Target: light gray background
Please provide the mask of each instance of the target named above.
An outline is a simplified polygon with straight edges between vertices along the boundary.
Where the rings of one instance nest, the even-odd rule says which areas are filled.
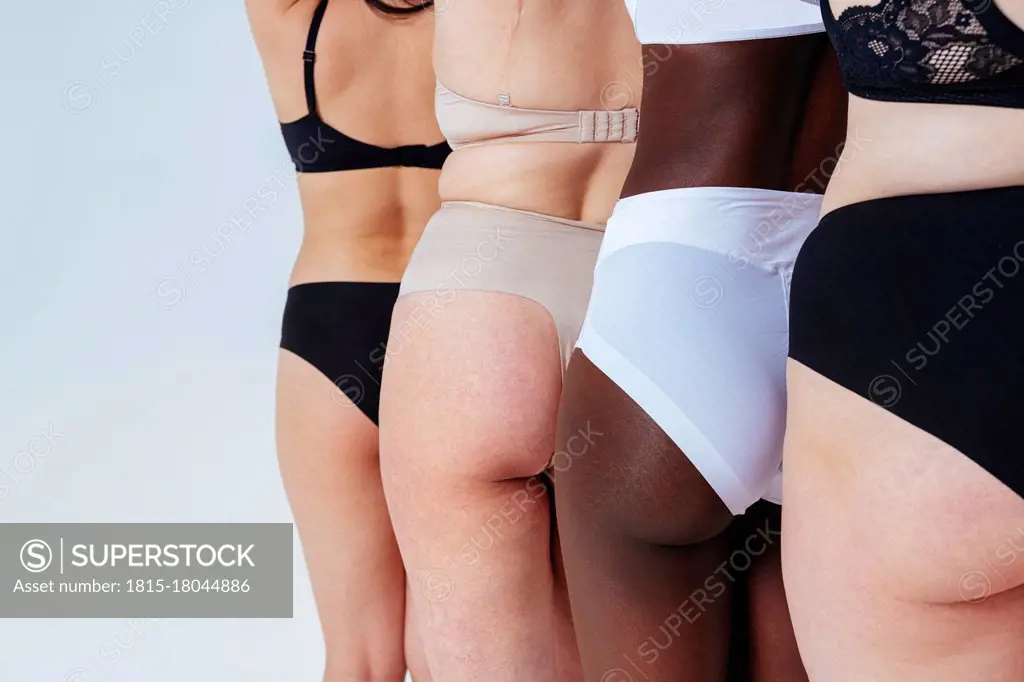
[[[240,0],[167,0],[179,9],[164,20],[155,19],[158,0],[106,0],[99,2],[4,0],[0,4],[0,471],[0,522],[291,522],[273,452],[272,402],[278,332],[287,276],[300,240],[300,214],[294,184]],[[9,682],[320,681],[324,654],[310,589],[296,542],[294,620],[162,620],[134,625],[127,620],[0,620],[0,679]],[[255,223],[222,248],[216,232],[276,172],[288,185]],[[154,288],[167,276],[183,282],[185,298],[170,308],[158,306]],[[214,255],[204,272],[189,264],[189,256],[205,247]],[[17,470],[13,459],[32,445],[46,456],[21,456]],[[49,444],[37,435],[50,429],[58,433]]]

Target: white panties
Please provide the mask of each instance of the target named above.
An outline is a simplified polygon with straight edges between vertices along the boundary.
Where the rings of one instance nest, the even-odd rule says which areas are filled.
[[[799,249],[818,221],[821,199],[819,195],[752,189],[701,187],[652,192],[620,200],[608,222],[594,273],[593,289],[577,347],[645,411],[685,454],[735,515],[761,498],[781,503],[781,470],[786,398],[785,371],[788,346],[788,304],[790,276]]]

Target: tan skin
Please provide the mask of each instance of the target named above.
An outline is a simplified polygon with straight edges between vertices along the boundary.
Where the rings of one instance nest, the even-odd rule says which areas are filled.
[[[552,519],[544,487],[536,477],[552,455],[561,378],[560,357],[554,324],[544,306],[510,294],[461,290],[443,312],[404,336],[400,353],[388,358],[381,400],[381,458],[386,492],[402,553],[413,585],[412,601],[424,627],[425,648],[433,676],[446,682],[572,682],[582,679],[563,576],[552,556]],[[508,92],[512,106],[565,110],[637,107],[641,88],[622,85],[639,82],[639,50],[622,0],[443,0],[438,9],[434,56],[439,82],[460,95],[496,105],[498,92]],[[450,156],[438,185],[442,199],[484,202],[579,220],[605,223],[617,199],[635,148],[630,144],[519,143],[460,149]],[[487,551],[464,551],[504,508],[514,512]],[[392,322],[422,319],[424,293],[400,298]],[[516,499],[527,501],[515,512]]]
[[[411,612],[406,609],[406,578],[385,502],[380,476],[377,429],[321,372],[290,352],[281,350],[278,373],[276,433],[280,468],[299,531],[324,634],[326,655],[324,682],[401,682],[408,667],[417,682],[430,680]],[[317,43],[315,80],[320,116],[330,125],[357,139],[383,146],[436,143],[443,139],[433,114],[434,78],[430,60],[434,16],[428,11],[400,21],[374,12],[361,0],[335,0],[328,5]],[[388,168],[298,175],[304,222],[302,245],[289,284],[328,281],[398,282],[424,225],[439,204],[436,169]],[[246,0],[253,33],[262,58],[278,120],[288,122],[306,115],[302,53],[317,0]]]
[[[997,547],[1024,527],[1024,501],[958,451],[791,359],[788,370],[789,405],[785,459],[784,573],[797,639],[812,682],[903,682],[907,680],[1013,682],[1024,679],[1024,564],[999,562],[999,575],[988,568]],[[827,191],[823,211],[880,197],[1024,185],[1024,111],[973,106],[868,101],[851,95],[846,148]],[[1024,26],[1023,0],[997,0],[996,5],[1019,26]],[[977,583],[963,580],[979,570],[992,575],[985,599],[975,604]],[[831,9],[837,15],[853,3],[836,0]],[[984,228],[965,224],[964,230]]]
[[[357,139],[383,146],[436,143],[443,139],[433,114],[434,75],[429,61],[434,16],[428,11],[409,19],[394,20],[373,11],[363,1],[335,0],[328,7],[317,42],[316,87],[321,117],[332,126]],[[356,281],[398,281],[426,221],[437,207],[437,171],[426,169],[388,168],[351,172],[300,174],[299,187],[304,216],[303,247],[290,283],[339,280]],[[262,58],[278,120],[286,123],[306,115],[301,56],[316,0],[303,0],[289,4],[247,0],[252,28]]]

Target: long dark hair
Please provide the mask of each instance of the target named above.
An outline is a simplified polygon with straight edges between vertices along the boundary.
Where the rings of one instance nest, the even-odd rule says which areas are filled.
[[[408,16],[427,9],[434,5],[434,0],[401,0],[405,5],[395,5],[389,4],[383,0],[366,0],[367,4],[373,9],[386,14],[402,16]]]

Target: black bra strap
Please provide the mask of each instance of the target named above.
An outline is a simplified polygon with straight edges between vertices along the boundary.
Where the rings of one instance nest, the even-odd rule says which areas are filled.
[[[317,103],[314,78],[315,50],[318,35],[325,11],[329,0],[320,0],[312,19],[303,56],[304,64],[304,82],[308,113],[317,114]]]

